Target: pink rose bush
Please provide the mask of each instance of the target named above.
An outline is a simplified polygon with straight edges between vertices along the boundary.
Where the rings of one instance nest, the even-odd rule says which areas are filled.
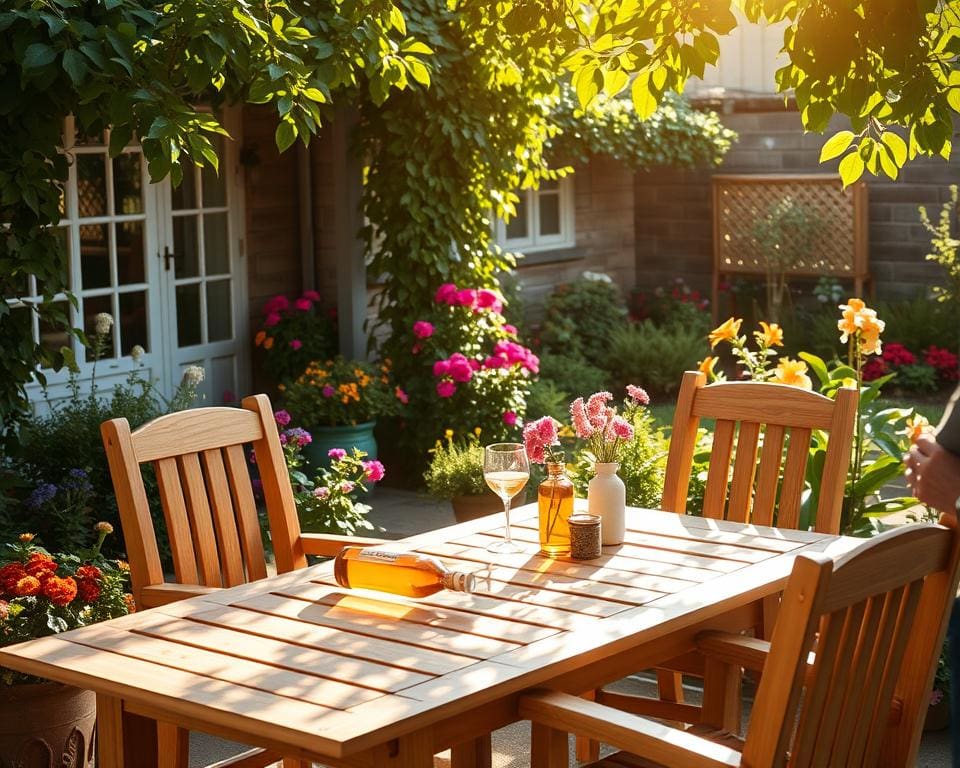
[[[278,383],[287,383],[303,372],[311,360],[328,358],[336,352],[336,329],[335,316],[332,312],[321,307],[321,296],[315,291],[307,291],[293,301],[281,294],[270,298],[262,307],[263,320],[254,337],[254,344],[262,353],[266,369]]]
[[[478,427],[485,441],[506,438],[521,423],[530,383],[539,370],[539,358],[519,341],[516,327],[504,322],[504,299],[497,290],[444,283],[434,291],[432,311],[421,314],[410,326],[410,357],[419,367],[420,374],[408,377],[411,381],[409,396],[419,446],[430,446],[450,428],[458,435],[473,434]]]

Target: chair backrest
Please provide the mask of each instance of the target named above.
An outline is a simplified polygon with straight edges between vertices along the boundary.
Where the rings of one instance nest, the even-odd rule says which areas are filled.
[[[120,418],[104,422],[100,429],[116,494],[131,571],[134,597],[140,603],[142,588],[164,583],[156,536],[140,465],[150,463],[154,470],[178,583],[224,588],[266,576],[266,564],[245,446],[252,445],[263,489],[278,572],[286,572],[306,565],[296,508],[280,440],[269,399],[263,394],[244,399],[241,408],[216,407],[192,409],[159,417],[132,432],[126,419]]]
[[[829,765],[833,768],[914,765],[935,671],[957,585],[960,542],[956,519],[943,515],[940,525],[918,524],[877,536],[835,563],[822,555],[798,557],[783,597],[781,610],[757,694],[743,752],[743,765],[801,768]]]
[[[706,385],[706,377],[701,372],[684,373],[674,417],[661,509],[681,513],[685,512],[700,419],[716,419],[705,494],[703,514],[708,517],[795,529],[800,525],[801,498],[813,429],[829,432],[828,447],[821,475],[821,488],[814,527],[818,532],[839,533],[844,488],[850,459],[859,392],[851,388],[840,388],[835,400],[794,386],[752,382],[728,382]],[[735,457],[730,481],[730,458]]]

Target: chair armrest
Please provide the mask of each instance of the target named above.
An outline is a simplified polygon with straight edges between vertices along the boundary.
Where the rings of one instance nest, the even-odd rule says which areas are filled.
[[[151,608],[194,597],[211,594],[221,591],[221,588],[190,584],[168,583],[146,586],[141,590],[140,603],[140,608]]]
[[[742,635],[717,631],[705,631],[696,636],[695,641],[698,651],[709,657],[751,670],[762,671],[767,657],[769,653],[770,645],[768,641]]]
[[[352,536],[329,534],[318,534],[302,533],[301,537],[305,554],[326,557],[335,557],[344,547],[353,546],[366,547],[389,543],[389,540]]]
[[[545,690],[534,690],[521,696],[519,703],[520,717],[554,729],[577,733],[641,755],[652,762],[660,763],[669,768],[739,768],[742,754],[735,750],[689,733],[564,693]]]

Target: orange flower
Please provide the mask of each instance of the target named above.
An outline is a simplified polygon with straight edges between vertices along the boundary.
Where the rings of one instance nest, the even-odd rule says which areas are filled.
[[[913,443],[926,432],[930,431],[930,425],[927,418],[920,414],[916,414],[906,419],[906,429],[905,433],[908,437],[911,443]]]
[[[274,344],[274,340],[273,337],[267,337],[263,342],[263,348],[267,350],[271,349]]]
[[[35,538],[35,534],[31,533],[23,533],[18,536],[20,542],[26,543],[30,543]]]
[[[842,317],[838,324],[838,328],[841,332],[841,343],[846,343],[849,337],[855,334],[859,330],[859,326],[858,322],[859,314],[866,306],[862,300],[855,298],[850,298],[847,304],[838,305],[842,313]]]
[[[49,599],[51,603],[57,606],[64,607],[74,600],[77,595],[78,587],[76,582],[72,577],[62,578],[52,576],[43,583],[42,588],[43,595]]]
[[[0,593],[14,593],[18,582],[23,578],[28,575],[25,570],[22,564],[18,562],[13,562],[0,567]]]
[[[81,579],[86,579],[94,581],[100,581],[103,577],[102,571],[94,565],[87,564],[79,567],[76,572],[76,576]]]
[[[58,569],[58,564],[50,557],[41,553],[36,552],[31,554],[25,567],[26,573],[42,581],[47,574],[51,575]]]
[[[264,330],[260,330],[256,335],[254,341],[256,346],[261,346],[266,338],[266,333]]]
[[[717,358],[713,356],[708,356],[698,364],[698,370],[709,378],[714,378],[714,369],[717,362]]]
[[[714,348],[722,341],[731,341],[737,338],[743,319],[735,319],[731,316],[727,321],[709,333],[708,337],[711,347]]]
[[[777,323],[769,324],[760,320],[761,331],[754,332],[758,342],[764,347],[783,346],[783,330]]]
[[[132,613],[136,612],[136,605],[132,594],[128,593],[124,593],[124,600],[128,613]]]
[[[99,599],[101,592],[101,587],[96,581],[89,579],[79,579],[77,582],[77,593],[81,601],[87,603],[94,603]]]
[[[807,365],[805,362],[788,358],[783,358],[779,363],[774,373],[774,380],[778,383],[803,388],[801,389],[812,390],[812,382],[809,376],[806,375]]]
[[[20,597],[36,595],[41,590],[41,583],[36,577],[28,575],[18,580],[13,591],[14,595]]]
[[[129,563],[123,560],[118,560],[117,563],[118,570],[122,572],[129,572],[130,568]]]
[[[848,303],[840,306],[842,316],[838,323],[838,329],[841,333],[840,342],[845,343],[852,337],[857,338],[860,346],[860,352],[866,355],[879,354],[882,348],[880,336],[885,327],[885,323],[877,317],[876,311],[867,307],[861,299],[851,298]]]

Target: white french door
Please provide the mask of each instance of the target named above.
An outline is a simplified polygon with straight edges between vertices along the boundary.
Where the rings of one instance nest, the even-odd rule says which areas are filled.
[[[33,318],[34,339],[52,348],[71,347],[75,353],[84,392],[95,371],[98,390],[104,395],[134,369],[142,366],[142,375],[155,380],[162,396],[170,398],[188,365],[204,367],[203,403],[217,404],[234,399],[246,388],[246,359],[245,270],[240,252],[238,230],[242,201],[233,146],[220,146],[221,170],[219,178],[210,168],[185,170],[183,184],[175,191],[168,180],[151,185],[139,145],[132,141],[116,159],[108,156],[109,132],[91,136],[78,135],[72,120],[67,120],[63,145],[70,160],[69,178],[64,190],[61,222],[57,230],[68,256],[67,284],[77,300],[73,307],[64,295],[56,297],[73,325],[92,337],[98,314],[107,313],[115,320],[98,360],[74,338]],[[67,372],[46,372],[49,398],[54,402],[68,395]],[[21,297],[37,302],[44,288],[31,276],[22,287]],[[31,388],[37,409],[45,407],[37,385]],[[14,311],[28,312],[28,308],[14,304]],[[138,361],[132,353],[138,347],[143,351]]]

